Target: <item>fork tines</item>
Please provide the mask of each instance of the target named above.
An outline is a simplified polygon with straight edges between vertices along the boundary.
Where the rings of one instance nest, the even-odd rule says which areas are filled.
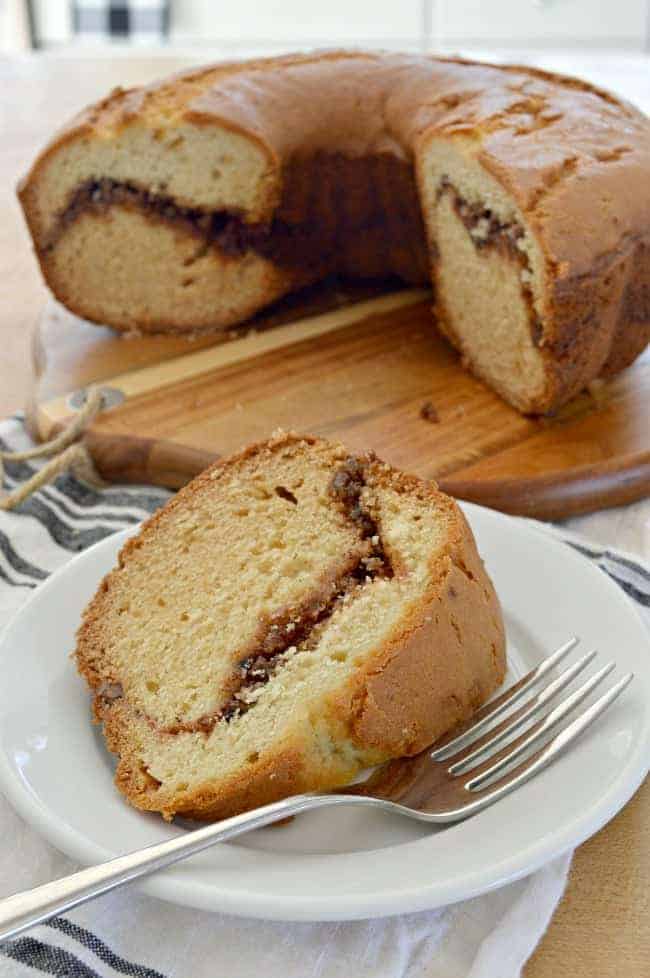
[[[441,742],[430,754],[431,759],[442,764],[450,777],[471,794],[458,809],[458,817],[463,817],[488,805],[532,776],[565,749],[612,703],[634,677],[629,672],[589,706],[581,710],[572,721],[564,722],[615,667],[614,661],[607,663],[551,708],[546,708],[594,659],[596,651],[590,651],[558,673],[554,669],[578,644],[578,638],[573,637],[497,698],[488,703],[461,728]],[[524,701],[525,696],[535,686],[539,690]]]

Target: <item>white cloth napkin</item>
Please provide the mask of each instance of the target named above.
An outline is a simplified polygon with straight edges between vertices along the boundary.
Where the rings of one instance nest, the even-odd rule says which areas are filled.
[[[45,973],[78,978],[129,976],[147,978],[341,978],[516,978],[542,935],[563,893],[571,860],[570,852],[527,878],[491,893],[439,910],[370,921],[315,924],[288,924],[242,919],[181,908],[138,894],[133,887],[117,890],[0,946],[0,978],[25,978]],[[0,620],[6,621],[44,577],[91,543],[146,516],[165,500],[167,493],[152,488],[114,487],[98,492],[65,475],[10,513],[0,512]],[[646,558],[650,557],[650,499],[642,503],[573,520],[569,525],[588,535],[588,540],[549,526],[548,531],[570,539],[627,590],[650,621],[650,573],[634,557],[605,549],[615,543]],[[38,837],[0,796],[0,897],[58,877],[78,867]],[[20,415],[0,424],[0,448],[18,449],[29,445]],[[8,463],[6,485],[10,487],[32,474],[33,465]]]

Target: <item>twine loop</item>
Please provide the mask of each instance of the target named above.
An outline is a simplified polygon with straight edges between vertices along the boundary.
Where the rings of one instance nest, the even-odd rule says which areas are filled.
[[[32,477],[8,493],[0,488],[0,510],[12,510],[43,486],[51,482],[64,471],[69,470],[85,481],[102,483],[95,470],[88,450],[82,439],[87,428],[103,407],[103,394],[101,388],[92,386],[87,389],[85,402],[69,425],[53,438],[33,448],[22,451],[0,451],[0,487],[4,480],[4,463],[26,461],[32,459],[49,458],[48,462],[37,471]]]

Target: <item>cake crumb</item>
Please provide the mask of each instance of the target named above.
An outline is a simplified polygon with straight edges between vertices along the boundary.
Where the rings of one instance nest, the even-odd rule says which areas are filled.
[[[485,217],[481,217],[477,222],[470,230],[471,237],[478,241],[487,241],[490,231],[490,221]]]
[[[595,402],[596,408],[600,409],[606,405],[608,400],[606,382],[602,379],[597,378],[588,383],[587,389],[594,402]]]
[[[440,422],[440,417],[435,407],[431,401],[427,401],[421,406],[419,414],[421,418],[431,423],[436,424]]]

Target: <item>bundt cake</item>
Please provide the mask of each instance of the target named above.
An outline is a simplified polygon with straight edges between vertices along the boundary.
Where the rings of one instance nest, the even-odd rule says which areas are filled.
[[[197,331],[236,324],[285,294],[330,274],[363,277],[397,276],[408,283],[433,283],[436,324],[461,353],[466,365],[522,412],[542,413],[554,410],[596,377],[614,373],[630,363],[650,339],[650,122],[633,107],[584,82],[527,68],[490,66],[466,61],[380,53],[325,52],[201,68],[146,88],[115,92],[77,117],[39,156],[19,192],[43,273],[54,294],[75,314],[127,331]]]
[[[477,553],[471,531],[455,502],[428,483],[391,469],[371,452],[355,457],[339,445],[307,436],[279,434],[211,467],[182,490],[127,543],[87,609],[78,633],[75,661],[94,693],[94,714],[103,724],[108,748],[119,756],[115,783],[128,800],[140,809],[201,819],[218,819],[300,791],[341,786],[369,765],[422,750],[481,705],[504,678],[504,631],[497,598]]]

